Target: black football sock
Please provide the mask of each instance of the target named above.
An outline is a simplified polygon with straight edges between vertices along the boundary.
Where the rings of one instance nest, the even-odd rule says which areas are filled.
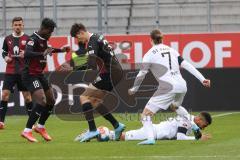
[[[53,107],[55,106],[52,105],[48,105],[45,107],[44,108],[42,111],[42,113],[39,119],[39,122],[37,122],[41,125],[45,125],[46,122],[50,115],[51,115]]]
[[[30,116],[30,115],[32,111],[33,106],[33,102],[27,102],[29,103],[25,103],[25,105],[28,116]]]
[[[0,122],[4,122],[7,111],[7,110],[8,106],[7,108],[8,102],[6,101],[1,101],[0,106]]]
[[[114,117],[110,112],[109,114],[109,110],[102,104],[99,104],[97,108],[96,109],[98,112],[99,113],[107,120],[110,122],[115,129],[119,127],[119,123]]]
[[[85,103],[82,105],[82,109],[84,113],[85,119],[87,120],[90,132],[91,131],[95,131],[97,130],[93,115],[93,108],[91,104],[92,103],[87,102],[89,103]]]
[[[28,119],[26,126],[26,128],[32,129],[32,127],[36,122],[41,115],[42,111],[43,110],[45,106],[43,106],[39,104],[36,103]]]

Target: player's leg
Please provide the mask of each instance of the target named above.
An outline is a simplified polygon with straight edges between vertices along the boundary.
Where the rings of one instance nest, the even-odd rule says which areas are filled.
[[[141,116],[141,120],[143,125],[143,128],[147,136],[147,140],[139,143],[140,145],[144,144],[142,145],[147,144],[154,144],[155,142],[154,136],[154,132],[152,120],[152,116],[154,115],[154,112],[149,109],[146,106],[143,111]]]
[[[147,133],[148,137],[148,139],[147,140],[140,143],[138,144],[153,144],[155,143],[154,138],[154,133],[152,121],[152,116],[160,110],[167,110],[170,105],[173,102],[175,95],[176,94],[170,93],[159,95],[158,96],[158,91],[156,91],[153,96],[149,101],[146,106],[142,114],[142,121],[143,127]]]
[[[22,133],[21,136],[32,142],[37,142],[36,138],[33,137],[32,132],[33,125],[35,124],[41,115],[44,108],[45,106],[46,108],[46,98],[45,93],[43,89],[42,85],[38,78],[39,77],[28,76],[30,77],[24,77],[23,79],[23,83],[31,93],[32,99],[35,101],[34,106],[30,115],[27,121],[26,126],[26,127]]]
[[[23,97],[24,97],[25,107],[28,115],[29,117],[32,111],[33,105],[31,94],[31,93],[27,91],[22,91]]]
[[[8,102],[10,93],[10,90],[2,90],[2,99],[0,105],[0,129],[4,129],[5,124],[4,123],[7,110],[8,106]]]
[[[26,111],[28,115],[29,116],[30,116],[33,106],[32,98],[31,95],[31,91],[30,93],[24,85],[22,81],[22,79],[21,75],[17,75],[17,84],[18,90],[22,92],[25,104]]]
[[[45,92],[47,103],[46,107],[45,107],[39,120],[39,124],[43,126],[44,126],[47,120],[51,114],[53,110],[55,103],[55,99],[54,95],[53,90],[54,89],[50,88],[49,89],[45,91]]]
[[[37,125],[35,126],[34,131],[38,133],[47,141],[53,140],[47,132],[45,126],[45,124],[52,112],[55,104],[55,99],[52,87],[50,87],[50,84],[49,84],[47,79],[43,76],[42,76],[40,77],[39,78],[40,82],[43,88],[45,96],[46,96],[46,105],[43,109]]]
[[[93,112],[94,110],[92,106],[91,102],[87,96],[80,96],[80,101],[82,105],[82,110],[86,120],[88,122],[89,130],[90,131],[86,132],[80,141],[80,142],[84,142],[88,141],[93,138],[94,138],[99,135],[99,131],[97,130],[94,118]]]
[[[32,94],[32,97],[35,102],[35,104],[29,117],[27,122],[26,127],[22,133],[21,136],[25,138],[31,142],[37,142],[37,139],[33,137],[32,132],[33,125],[35,124],[41,115],[43,110],[44,110],[44,107],[46,107],[46,97],[43,89],[37,89],[39,90],[35,90]]]
[[[184,92],[182,93],[176,93],[174,99],[174,100],[170,107],[171,109],[171,110],[175,111],[178,115],[185,116],[187,116],[189,114],[186,109],[182,106],[181,106],[184,99],[186,93]]]
[[[138,140],[144,140],[148,138],[147,132],[146,134],[144,127],[143,129],[143,127],[137,130],[132,130],[128,131],[123,134],[124,138],[125,141]]]
[[[108,74],[107,73],[105,77],[104,75],[104,79],[97,82],[91,85],[91,87],[95,89],[98,92],[94,92],[94,96],[90,96],[97,102],[91,104],[94,104],[94,107],[97,111],[99,113],[107,120],[111,123],[115,130],[116,138],[116,140],[119,140],[122,132],[125,128],[125,125],[121,123],[119,123],[111,113],[107,107],[103,105],[105,104],[101,102],[104,101],[104,97],[109,93],[112,91],[113,87],[113,83],[110,78]]]
[[[46,100],[46,105],[43,109],[37,125],[34,127],[34,131],[40,134],[46,141],[50,141],[52,140],[51,136],[47,133],[45,126],[45,124],[47,120],[51,114],[55,103],[55,100],[52,88],[47,89],[49,90],[43,91],[45,92]]]
[[[7,113],[9,97],[11,93],[12,91],[13,93],[13,88],[15,84],[15,79],[14,75],[5,74],[3,85],[2,91],[2,95],[0,105],[0,129],[3,129],[4,128],[4,124],[6,113]]]
[[[83,135],[81,140],[80,138],[80,142],[83,142],[88,141],[93,138],[97,136],[98,134],[99,136],[99,131],[98,133],[94,118],[93,112],[94,110],[90,99],[88,95],[90,93],[88,92],[93,92],[93,89],[89,88],[86,88],[84,92],[80,97],[80,102],[82,109],[83,113],[88,124],[89,130],[89,131],[84,134],[84,137]]]

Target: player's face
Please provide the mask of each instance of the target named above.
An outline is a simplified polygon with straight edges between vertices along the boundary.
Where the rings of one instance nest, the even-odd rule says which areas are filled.
[[[23,30],[24,26],[23,21],[14,21],[12,25],[12,26],[14,33],[17,33],[15,34],[20,35]]]
[[[197,124],[199,128],[203,129],[207,127],[208,125],[208,124],[204,118],[200,116],[199,116],[197,120]]]
[[[83,31],[79,31],[76,36],[76,37],[78,40],[78,42],[82,43],[86,43],[88,40],[88,36],[87,32]]]
[[[54,30],[50,29],[43,29],[42,34],[44,39],[48,40],[51,36]]]

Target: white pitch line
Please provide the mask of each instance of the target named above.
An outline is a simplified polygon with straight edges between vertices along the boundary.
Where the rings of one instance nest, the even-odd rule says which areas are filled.
[[[101,158],[108,159],[143,159],[157,159],[161,158],[161,159],[184,158],[182,159],[191,158],[217,158],[215,159],[222,158],[238,158],[240,157],[239,155],[237,156],[218,155],[206,156],[207,155],[200,156],[202,155],[185,156],[179,155],[173,156],[169,156],[165,155],[159,156],[155,155],[157,156],[98,156],[100,157],[96,156],[90,157],[92,156],[86,157],[67,157],[68,158],[67,159],[71,160],[84,159],[97,159]],[[45,157],[46,158],[40,157],[24,157],[24,159],[28,159],[35,160],[43,159],[60,160],[65,160],[66,158],[66,157]],[[19,159],[19,157],[0,157],[0,160],[15,160]]]
[[[239,114],[240,112],[232,112],[228,113],[224,113],[211,116],[214,118],[217,117],[221,117],[234,114]]]

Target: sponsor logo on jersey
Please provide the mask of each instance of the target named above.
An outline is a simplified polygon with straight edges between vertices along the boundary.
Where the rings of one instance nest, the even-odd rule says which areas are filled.
[[[34,45],[34,41],[30,40],[30,42],[29,40],[27,44],[30,46],[33,46]]]
[[[21,43],[22,45],[26,45],[26,40],[22,40]]]

